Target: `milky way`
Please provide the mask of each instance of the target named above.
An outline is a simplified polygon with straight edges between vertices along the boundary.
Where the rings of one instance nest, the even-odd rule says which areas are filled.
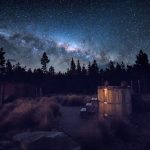
[[[56,70],[65,70],[68,66],[71,58],[80,59],[82,63],[86,63],[90,60],[96,59],[101,66],[105,66],[110,60],[117,61],[124,61],[127,63],[133,63],[135,56],[140,49],[144,50],[150,55],[150,14],[150,4],[149,0],[100,0],[24,0],[0,0],[0,47],[4,47],[8,58],[12,60],[15,64],[19,61],[22,65],[26,65],[29,67],[40,67],[40,59],[44,51],[46,51],[50,59],[50,64],[55,66]]]

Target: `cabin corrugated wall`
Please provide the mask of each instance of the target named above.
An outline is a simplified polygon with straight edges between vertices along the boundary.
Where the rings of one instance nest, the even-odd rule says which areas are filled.
[[[105,116],[120,116],[118,117],[129,115],[131,112],[131,91],[130,89],[114,88],[113,87],[109,88],[110,87],[106,88],[102,87],[104,88],[99,88],[98,91],[99,108],[100,115]]]

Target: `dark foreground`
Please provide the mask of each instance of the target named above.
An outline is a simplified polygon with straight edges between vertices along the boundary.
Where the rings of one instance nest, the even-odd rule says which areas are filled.
[[[78,96],[76,95],[64,96],[55,96],[48,98],[39,98],[35,100],[29,99],[19,99],[13,102],[8,102],[1,108],[0,113],[0,150],[21,150],[20,142],[17,141],[13,138],[18,134],[23,133],[27,133],[40,131],[53,132],[60,132],[64,133],[67,138],[69,144],[71,140],[84,150],[121,150],[145,150],[149,149],[150,145],[150,108],[149,101],[137,101],[133,108],[134,110],[131,116],[127,119],[112,119],[98,120],[96,115],[94,116],[89,116],[86,118],[81,118],[79,111],[82,106],[83,106],[85,101],[91,97],[83,95]],[[41,141],[37,140],[35,143],[38,145]],[[57,143],[54,139],[53,143]],[[50,149],[48,145],[46,149]],[[60,149],[57,146],[56,149]],[[70,148],[73,150],[74,147]],[[47,140],[45,138],[44,142]],[[63,149],[63,147],[60,148]]]

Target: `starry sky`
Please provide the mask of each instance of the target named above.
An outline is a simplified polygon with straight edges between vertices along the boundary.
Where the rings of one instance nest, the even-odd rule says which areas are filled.
[[[6,52],[6,57],[14,63],[20,62],[21,64],[32,68],[36,67],[40,67],[40,58],[45,51],[51,60],[49,65],[53,65],[57,71],[64,71],[68,66],[71,58],[74,57],[75,60],[80,59],[81,63],[87,63],[95,58],[101,67],[106,66],[110,60],[119,62],[123,61],[127,64],[133,63],[136,55],[141,48],[147,53],[150,54],[150,0],[0,0],[0,47],[4,48]]]

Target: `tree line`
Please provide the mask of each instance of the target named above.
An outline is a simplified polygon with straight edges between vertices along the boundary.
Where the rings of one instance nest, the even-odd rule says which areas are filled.
[[[50,61],[45,51],[41,58],[41,68],[33,69],[21,66],[20,63],[13,65],[10,60],[6,60],[5,56],[5,52],[3,48],[0,48],[0,86],[5,82],[19,83],[30,84],[43,89],[44,96],[53,93],[83,93],[88,94],[93,93],[92,94],[97,92],[97,86],[104,85],[105,81],[108,81],[110,85],[120,85],[121,81],[125,81],[128,85],[132,86],[135,91],[140,92],[150,92],[150,86],[149,88],[150,80],[150,65],[149,61],[148,56],[142,49],[136,56],[135,63],[132,65],[125,65],[124,62],[119,63],[111,61],[109,62],[107,67],[104,69],[99,68],[99,65],[96,60],[91,61],[87,64],[82,64],[81,66],[80,60],[75,61],[74,58],[71,59],[69,68],[64,72],[56,72],[53,66],[47,67]]]

